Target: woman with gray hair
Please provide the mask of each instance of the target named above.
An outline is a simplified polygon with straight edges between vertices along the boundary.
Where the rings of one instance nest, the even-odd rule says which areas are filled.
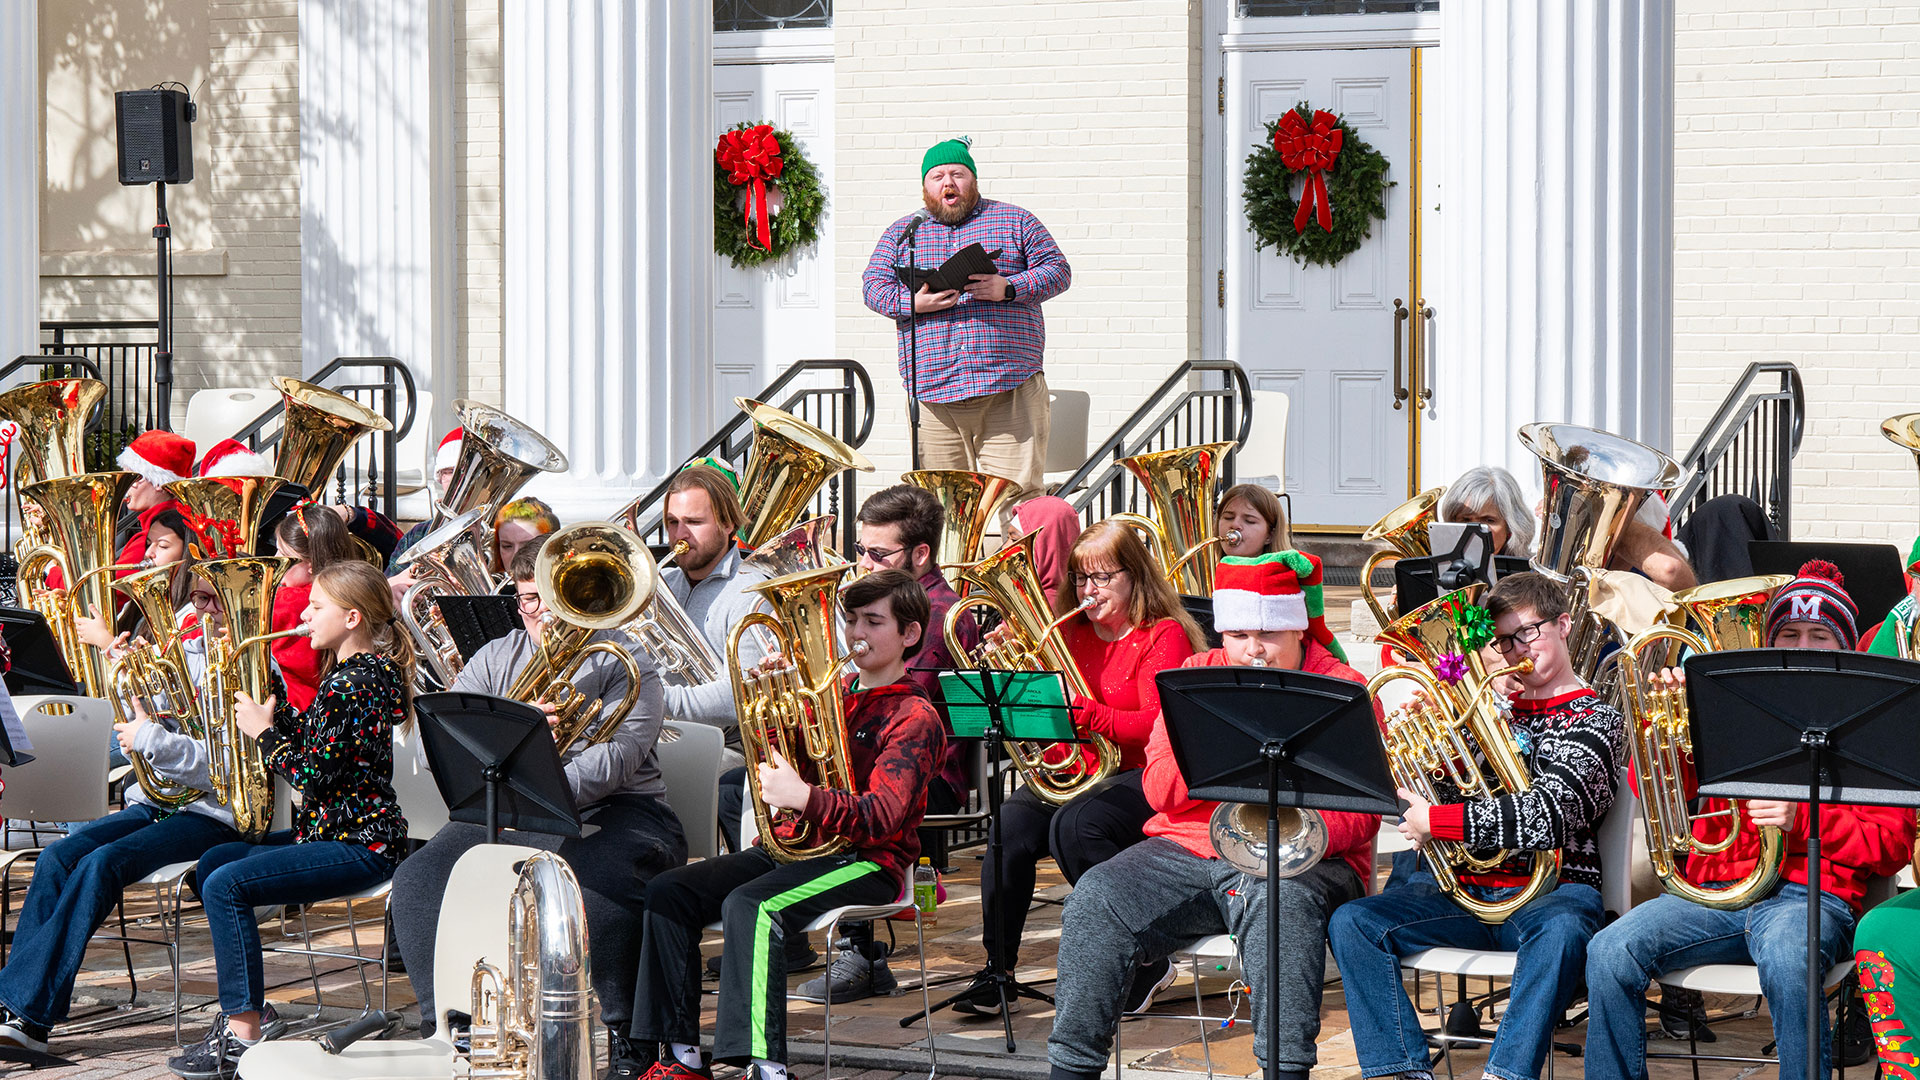
[[[1530,557],[1535,527],[1535,519],[1514,476],[1503,468],[1496,466],[1477,466],[1465,472],[1446,489],[1439,503],[1439,519],[1444,522],[1487,525],[1490,531],[1496,554]]]

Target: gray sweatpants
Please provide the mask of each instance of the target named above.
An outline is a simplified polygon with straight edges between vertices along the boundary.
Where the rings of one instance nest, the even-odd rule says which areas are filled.
[[[1278,882],[1280,912],[1277,983],[1269,987],[1265,881],[1241,874],[1221,860],[1200,858],[1166,838],[1150,837],[1088,871],[1076,885],[1065,906],[1057,967],[1056,1016],[1048,1047],[1048,1060],[1055,1070],[1096,1075],[1106,1067],[1124,993],[1136,967],[1210,934],[1231,933],[1239,943],[1246,981],[1252,992],[1256,1058],[1264,1063],[1268,1045],[1275,1045],[1278,1068],[1306,1070],[1315,1063],[1329,913],[1339,904],[1362,895],[1360,879],[1346,862],[1328,858],[1299,876]],[[1279,994],[1279,1032],[1264,1031],[1269,991]]]

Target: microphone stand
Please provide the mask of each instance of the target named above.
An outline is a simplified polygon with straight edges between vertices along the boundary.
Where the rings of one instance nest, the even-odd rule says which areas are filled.
[[[918,398],[917,371],[917,305],[910,273],[906,283],[909,326],[909,390],[910,458],[912,470],[917,471],[921,469],[920,427],[920,404]],[[917,216],[909,220],[905,237],[909,253],[908,270],[917,269],[917,230],[922,219]]]

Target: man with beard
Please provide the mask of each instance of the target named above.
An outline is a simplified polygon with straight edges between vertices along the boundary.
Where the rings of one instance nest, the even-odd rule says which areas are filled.
[[[724,663],[727,635],[744,615],[763,606],[757,595],[745,590],[766,580],[762,573],[745,565],[733,537],[746,519],[728,476],[711,466],[696,464],[679,471],[668,487],[663,516],[669,545],[686,541],[690,548],[661,572],[660,585],[679,602],[693,625],[723,660],[717,680],[688,686],[670,677],[664,689],[666,714],[671,719],[720,727],[725,731],[731,765],[742,762],[731,682]],[[747,665],[757,662],[762,654],[759,634],[748,634],[741,643],[742,659]]]
[[[1045,332],[1040,305],[1070,286],[1071,269],[1050,234],[1033,214],[1008,203],[981,198],[967,139],[941,141],[926,152],[922,161],[924,211],[892,223],[878,243],[862,279],[866,306],[897,322],[900,374],[928,417],[919,434],[920,468],[978,471],[1008,477],[1021,485],[1007,506],[1041,494],[1048,436],[1048,391],[1042,372]],[[912,295],[896,276],[895,267],[908,263],[910,249],[915,265],[931,268],[976,242],[994,259],[995,273],[972,275],[968,287],[936,293],[925,286]],[[918,333],[916,364],[910,335]]]

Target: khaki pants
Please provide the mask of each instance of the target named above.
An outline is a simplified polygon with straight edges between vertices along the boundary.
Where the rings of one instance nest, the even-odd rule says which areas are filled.
[[[1015,389],[952,403],[922,403],[923,417],[919,438],[922,468],[930,470],[964,470],[1001,476],[1015,481],[1020,490],[1004,504],[1009,507],[1044,493],[1044,475],[1049,431],[1049,397],[1045,375],[1038,373]]]

